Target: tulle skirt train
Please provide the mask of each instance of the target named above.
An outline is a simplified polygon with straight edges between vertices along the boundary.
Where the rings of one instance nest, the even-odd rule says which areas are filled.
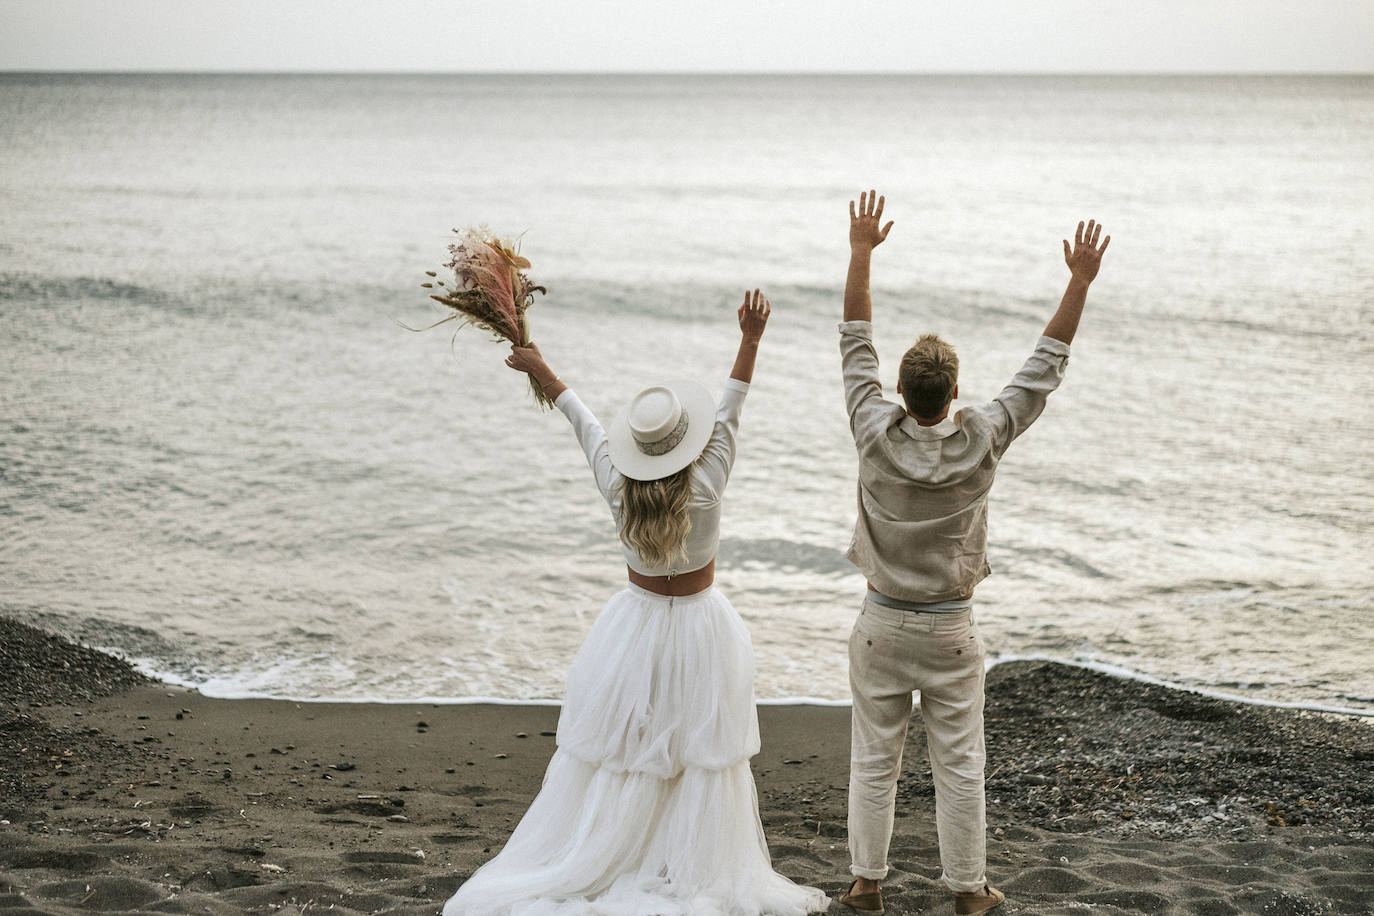
[[[829,902],[819,889],[798,885],[773,871],[759,817],[756,790],[748,761],[760,748],[753,688],[753,656],[748,632],[730,602],[714,588],[688,598],[666,598],[632,586],[612,597],[584,642],[568,676],[555,753],[539,793],[502,851],[473,875],[444,906],[444,916],[689,916],[796,916],[825,910]]]

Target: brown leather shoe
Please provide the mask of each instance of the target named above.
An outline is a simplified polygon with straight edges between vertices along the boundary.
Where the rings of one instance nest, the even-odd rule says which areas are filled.
[[[857,880],[852,883],[848,892],[839,899],[840,903],[855,910],[880,914],[884,913],[884,905],[881,890],[860,894],[853,894],[854,888],[857,884]]]
[[[1005,901],[1005,895],[1000,891],[985,884],[982,890],[974,892],[955,892],[955,913],[959,916],[981,913],[996,907]]]

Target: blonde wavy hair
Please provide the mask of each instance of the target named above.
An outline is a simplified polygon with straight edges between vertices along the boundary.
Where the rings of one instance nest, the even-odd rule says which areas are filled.
[[[675,560],[686,558],[685,542],[691,529],[690,515],[691,486],[690,465],[672,475],[657,480],[643,481],[624,478],[621,490],[621,517],[620,538],[627,546],[636,551],[646,564],[653,567],[668,566]]]

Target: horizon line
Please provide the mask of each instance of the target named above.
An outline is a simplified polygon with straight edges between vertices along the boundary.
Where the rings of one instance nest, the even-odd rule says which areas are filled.
[[[1121,70],[1117,71],[1067,70],[761,70],[750,71],[718,70],[424,70],[385,69],[357,70],[226,69],[185,69],[165,68],[143,69],[38,69],[0,68],[0,75],[181,76],[388,76],[483,77],[487,76],[602,77],[640,76],[647,77],[863,77],[1100,77],[1111,78],[1136,77],[1374,77],[1374,71],[1316,70]]]

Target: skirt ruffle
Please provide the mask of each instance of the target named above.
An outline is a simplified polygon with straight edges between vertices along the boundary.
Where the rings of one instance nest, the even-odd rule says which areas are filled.
[[[754,780],[747,761],[760,747],[753,689],[753,657],[748,632],[727,599],[714,589],[686,598],[669,599],[632,587],[612,597],[588,635],[569,674],[555,751],[540,791],[503,850],[463,884],[443,908],[445,916],[759,916],[794,916],[826,910],[829,901],[819,889],[799,885],[773,871],[761,823]]]
[[[690,597],[668,599],[632,586],[612,597],[594,624],[571,667],[558,728],[558,747],[579,759],[618,771],[642,772],[668,779],[686,767],[722,769],[754,756],[760,748],[754,690],[754,657],[749,632],[728,599],[714,588]]]

